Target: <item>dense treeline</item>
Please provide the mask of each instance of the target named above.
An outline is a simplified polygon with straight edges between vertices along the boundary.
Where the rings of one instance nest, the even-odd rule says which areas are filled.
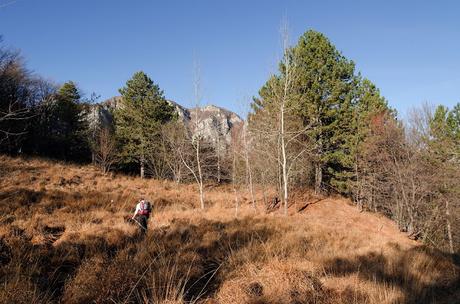
[[[194,155],[197,139],[200,138],[199,153],[204,161],[200,166],[205,177],[216,180],[214,172],[215,146],[197,132],[192,135],[189,130],[178,118],[175,108],[166,100],[162,91],[144,72],[138,72],[119,90],[122,96],[118,103],[111,104],[105,103],[100,104],[94,103],[95,98],[85,99],[74,82],[69,81],[60,86],[45,80],[28,70],[18,52],[5,47],[0,47],[0,130],[1,152],[15,155],[19,154],[36,155],[67,161],[87,163],[92,162],[101,167],[104,172],[115,169],[127,172],[139,172],[142,177],[146,176],[175,179],[177,182],[190,180],[198,169],[194,161]]]
[[[88,109],[86,103],[82,101],[79,91],[73,82],[67,82],[59,88],[54,84],[35,75],[28,70],[18,52],[2,47],[0,51],[0,112],[1,152],[13,154],[24,153],[75,161],[85,161],[90,157],[88,136],[84,133],[88,130],[84,113]]]
[[[432,111],[427,107],[413,111],[411,120],[405,123],[398,121],[395,111],[389,107],[374,84],[355,72],[354,63],[343,56],[323,34],[309,30],[299,40],[297,46],[285,48],[278,75],[271,76],[252,103],[253,111],[249,117],[250,155],[256,183],[277,186],[287,209],[290,189],[302,187],[313,187],[317,193],[340,193],[353,199],[358,207],[383,212],[397,222],[401,230],[408,232],[411,237],[420,239],[432,245],[454,252],[460,249],[459,217],[460,211],[460,103],[451,110],[441,105]]]
[[[458,182],[460,175],[459,151],[460,143],[458,135],[460,123],[456,117],[459,105],[450,111],[442,106],[438,107],[434,113],[428,108],[418,110],[413,113],[412,121],[405,126],[391,118],[381,115],[374,117],[367,138],[363,141],[357,161],[358,174],[354,191],[358,205],[376,211],[382,212],[393,218],[398,224],[401,230],[406,231],[415,238],[419,238],[432,245],[454,252],[459,250],[460,239],[459,228],[460,204],[459,206],[460,188]]]
[[[321,33],[308,30],[293,48],[285,43],[278,73],[269,78],[251,104],[252,109],[245,124],[232,128],[232,141],[229,146],[218,133],[212,140],[205,135],[203,118],[198,107],[190,121],[184,122],[164,96],[163,91],[144,72],[136,72],[119,91],[122,97],[109,103],[97,104],[83,98],[76,84],[70,81],[60,86],[46,81],[27,70],[19,53],[6,48],[0,48],[0,133],[1,153],[37,155],[76,162],[93,162],[105,172],[115,169],[157,178],[172,179],[178,182],[196,182],[200,190],[201,207],[205,208],[203,182],[233,183],[238,208],[238,189],[246,187],[253,193],[256,186],[265,189],[277,189],[286,214],[294,189],[311,188],[318,194],[339,193],[351,198],[359,208],[381,212],[394,219],[401,229],[431,245],[453,252],[460,251],[460,187],[457,182],[460,177],[460,103],[451,110],[441,105],[435,109],[426,107],[413,111],[410,121],[400,122],[375,85],[356,71],[354,62],[348,59]],[[257,203],[252,195],[252,204],[256,207]]]

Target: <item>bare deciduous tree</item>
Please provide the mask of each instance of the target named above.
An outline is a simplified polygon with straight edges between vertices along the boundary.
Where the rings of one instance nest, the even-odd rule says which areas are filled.
[[[183,158],[187,164],[190,156],[187,152],[191,150],[192,148],[188,139],[187,131],[185,125],[180,121],[174,121],[163,126],[161,132],[161,139],[162,137],[160,148],[161,158],[165,163],[172,175],[173,180],[177,183],[180,183],[185,175],[184,169],[184,163]]]
[[[401,124],[383,114],[376,116],[372,121],[370,134],[366,140],[359,158],[360,182],[364,207],[385,214],[395,220],[402,231],[406,231],[411,238],[420,239],[427,243],[439,248],[444,248],[453,254],[459,248],[460,236],[454,227],[460,216],[460,208],[458,201],[460,194],[458,183],[460,176],[460,165],[455,159],[450,157],[449,147],[454,147],[455,143],[449,143],[447,139],[436,142],[433,135],[432,125],[433,115],[431,110],[426,107],[411,113],[410,121],[405,130]]]
[[[300,160],[304,159],[311,149],[311,147],[306,140],[305,135],[310,126],[304,126],[297,115],[295,115],[295,105],[297,101],[293,86],[297,78],[295,57],[292,54],[289,46],[287,24],[285,23],[281,30],[283,46],[283,51],[281,63],[283,73],[279,76],[272,76],[265,86],[267,90],[270,94],[265,101],[265,107],[254,114],[257,119],[254,119],[251,128],[253,132],[257,133],[258,147],[258,152],[265,154],[267,159],[272,159],[276,164],[278,172],[277,177],[284,208],[284,214],[287,215],[289,203],[289,191],[294,171]],[[269,149],[268,144],[277,149]]]
[[[200,67],[196,59],[194,62],[194,77],[193,86],[195,102],[196,107],[194,112],[194,116],[191,121],[192,126],[191,127],[192,133],[190,137],[191,145],[193,147],[194,155],[194,163],[191,162],[185,151],[179,155],[185,167],[189,170],[198,186],[199,190],[200,204],[201,209],[205,209],[204,196],[204,185],[202,155],[204,137],[203,134],[203,128],[201,110],[200,105],[202,97],[201,86],[201,74]]]
[[[19,52],[10,50],[0,46],[0,143],[7,140],[11,137],[17,136],[25,134],[26,120],[30,119],[31,115],[28,102],[33,94],[33,79],[31,79],[29,71],[26,69]],[[0,44],[2,43],[2,38],[0,35]]]
[[[95,161],[96,165],[100,167],[103,173],[104,174],[109,173],[113,165],[117,161],[116,152],[116,143],[114,135],[112,130],[106,126],[102,126],[97,133],[96,138],[95,150],[93,152],[95,157]]]
[[[19,51],[12,50],[2,45],[2,39],[0,35],[0,137],[0,151],[12,153],[22,152],[25,147],[25,151],[34,150],[30,146],[24,147],[24,142],[28,139],[30,145],[36,139],[28,137],[27,133],[37,126],[31,126],[32,119],[37,117],[45,100],[50,99],[57,89],[54,84],[44,79],[33,74],[27,69]]]

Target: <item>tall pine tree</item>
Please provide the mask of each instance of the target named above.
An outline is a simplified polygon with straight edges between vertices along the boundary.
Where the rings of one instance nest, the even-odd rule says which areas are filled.
[[[143,179],[145,175],[146,156],[148,152],[156,148],[160,126],[169,121],[175,117],[175,111],[173,106],[168,103],[164,97],[163,92],[144,72],[140,71],[135,73],[130,80],[126,81],[126,86],[118,90],[122,96],[122,102],[115,112],[115,133],[120,145],[121,153],[121,158],[125,164],[133,163],[138,164],[140,171],[140,175]]]
[[[299,113],[305,124],[313,126],[308,132],[309,139],[314,144],[313,155],[315,170],[315,192],[320,192],[326,185],[330,185],[336,174],[347,162],[348,152],[342,148],[346,141],[347,132],[350,128],[353,97],[353,90],[356,85],[356,78],[354,72],[355,67],[353,62],[345,58],[323,34],[310,30],[303,35],[293,50],[293,54],[296,65],[296,72],[299,76],[295,85],[299,98]]]
[[[316,193],[326,189],[348,194],[350,190],[350,180],[356,179],[356,168],[358,148],[367,132],[371,116],[379,112],[388,110],[386,102],[380,95],[379,91],[369,80],[363,79],[355,73],[355,64],[343,56],[329,40],[323,34],[309,29],[299,40],[297,44],[289,52],[290,59],[293,64],[288,101],[288,105],[293,118],[301,120],[306,132],[302,137],[311,148],[309,154],[314,166],[314,184]],[[276,98],[277,93],[275,89],[281,85],[286,76],[286,69],[282,62],[280,66],[280,74],[271,77],[259,92],[259,98],[255,98],[252,105],[254,112],[250,118],[255,122],[264,112],[276,114],[276,107],[273,103]]]

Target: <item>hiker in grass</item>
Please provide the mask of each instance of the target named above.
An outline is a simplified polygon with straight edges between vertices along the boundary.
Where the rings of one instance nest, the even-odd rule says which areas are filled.
[[[141,232],[144,233],[147,231],[147,224],[151,211],[151,204],[143,198],[141,198],[137,204],[136,207],[134,214],[132,218],[140,227]]]

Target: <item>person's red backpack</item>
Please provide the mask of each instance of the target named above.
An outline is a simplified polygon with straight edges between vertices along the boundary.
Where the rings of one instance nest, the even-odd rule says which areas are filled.
[[[149,215],[151,211],[151,207],[150,202],[147,202],[145,201],[140,203],[140,209],[138,213],[138,214],[143,215],[149,216]]]

